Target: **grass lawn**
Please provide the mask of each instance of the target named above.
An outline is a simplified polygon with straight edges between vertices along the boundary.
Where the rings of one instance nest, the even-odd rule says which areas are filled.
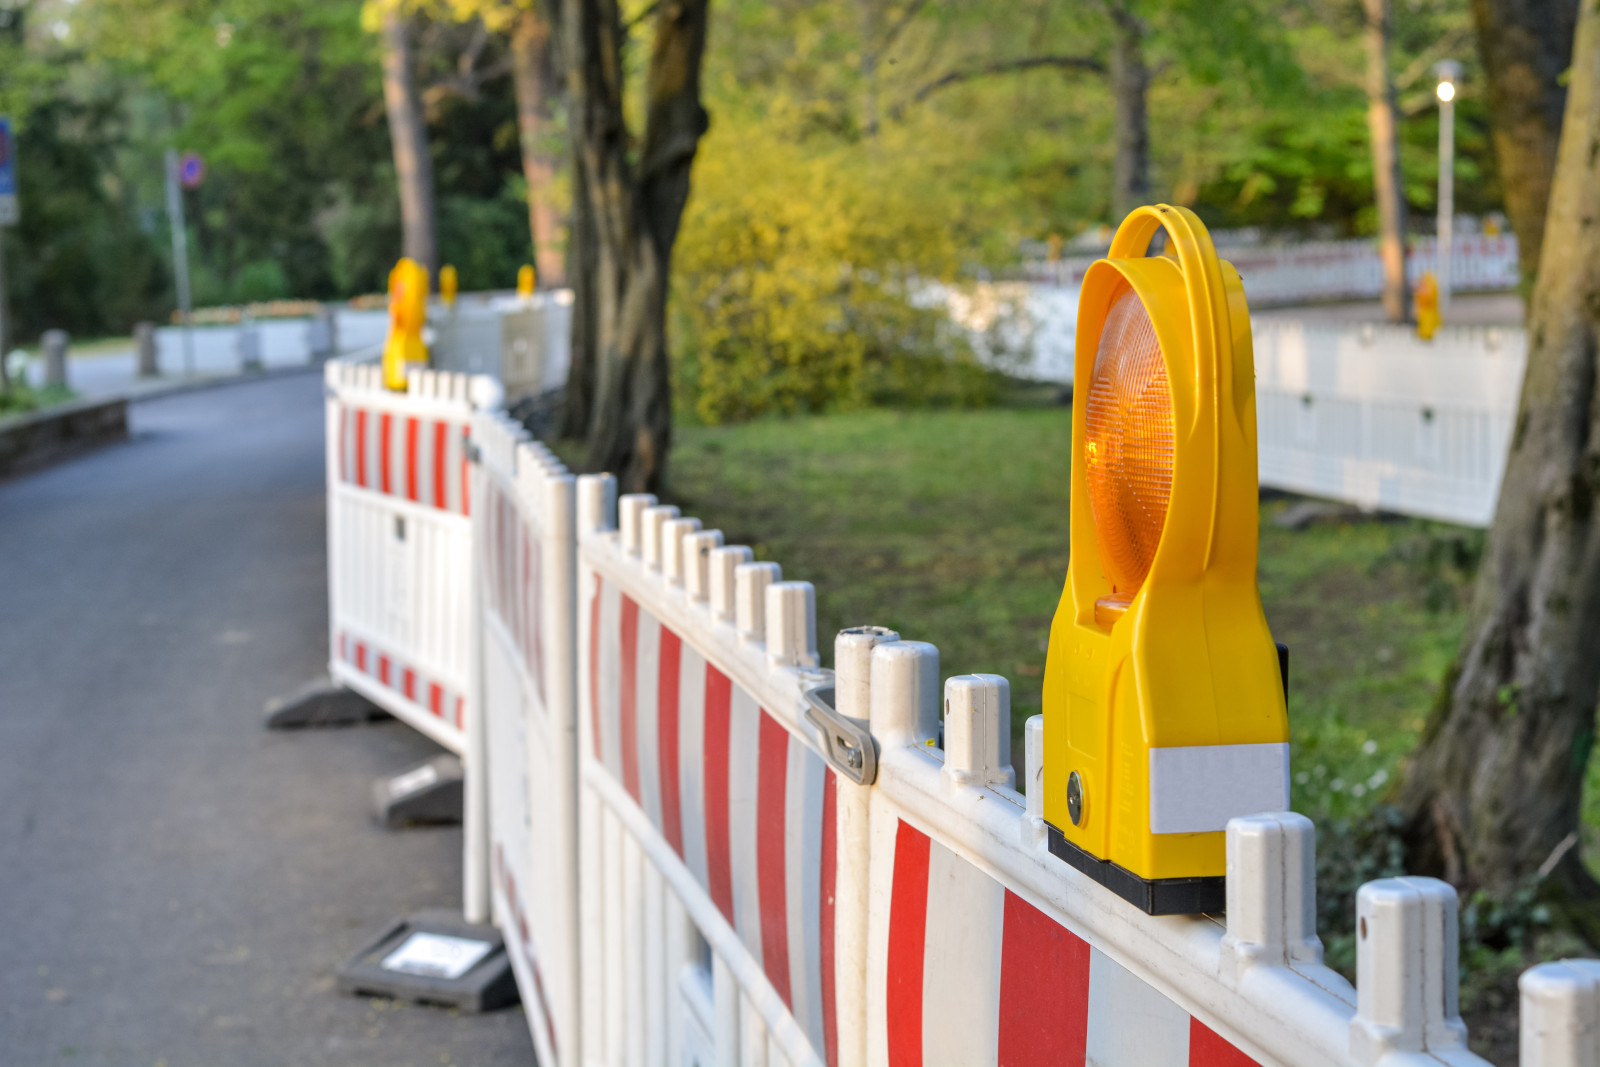
[[[672,460],[670,501],[784,569],[785,577],[814,582],[824,664],[831,663],[832,635],[841,627],[874,623],[940,647],[942,673],[993,672],[1012,681],[1014,739],[1027,717],[1039,712],[1047,636],[1067,568],[1070,408],[1040,402],[976,411],[869,411],[716,427],[679,426]],[[1321,924],[1330,964],[1353,969],[1352,892],[1360,881],[1399,871],[1393,840],[1377,849],[1351,832],[1392,787],[1420,731],[1460,637],[1482,533],[1427,521],[1367,519],[1288,530],[1272,520],[1295,502],[1279,497],[1261,502],[1260,584],[1266,615],[1277,639],[1289,645],[1293,806],[1319,823]],[[1474,1030],[1474,1048],[1494,1059],[1514,1057],[1515,975],[1533,959],[1518,948],[1482,948],[1464,945],[1463,1007]],[[1600,788],[1590,788],[1586,832],[1592,844],[1600,821]],[[1479,921],[1469,901],[1463,929]],[[1020,776],[1022,748],[1013,743]]]

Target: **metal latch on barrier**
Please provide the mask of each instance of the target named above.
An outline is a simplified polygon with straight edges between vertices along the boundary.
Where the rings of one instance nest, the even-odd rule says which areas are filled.
[[[806,717],[819,731],[822,738],[825,758],[842,774],[861,785],[873,785],[877,775],[878,756],[876,743],[868,730],[854,720],[839,713],[833,705],[835,687],[830,685],[809,690],[804,693],[807,702]]]

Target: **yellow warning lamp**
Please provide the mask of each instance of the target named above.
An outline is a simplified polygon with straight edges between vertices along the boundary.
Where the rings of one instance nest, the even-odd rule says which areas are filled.
[[[1439,291],[1436,276],[1431,272],[1426,272],[1420,280],[1414,295],[1414,312],[1416,320],[1416,329],[1418,337],[1424,340],[1431,340],[1441,323],[1441,315],[1439,307]]]
[[[458,291],[458,274],[455,266],[447,264],[440,269],[439,280],[439,293],[444,304],[448,307],[454,305]]]
[[[1069,574],[1052,626],[1044,684],[1044,812],[1052,852],[1151,915],[1216,911],[1224,906],[1225,826],[1230,817],[1288,808],[1288,733],[1284,685],[1286,662],[1268,630],[1257,589],[1258,492],[1254,376],[1249,316],[1241,279],[1232,266],[1219,260],[1203,223],[1188,209],[1164,205],[1137,209],[1120,225],[1107,256],[1090,266],[1082,283],[1076,337]],[[1149,256],[1150,240],[1164,229],[1166,253]]]
[[[536,283],[536,275],[534,267],[525,263],[518,271],[517,282],[517,292],[519,297],[530,297],[534,294]]]
[[[383,377],[385,386],[391,390],[405,391],[407,383],[407,370],[410,365],[427,365],[428,353],[421,335],[425,324],[429,279],[427,269],[411,258],[402,258],[391,272],[389,278],[389,304],[390,326],[383,353]]]

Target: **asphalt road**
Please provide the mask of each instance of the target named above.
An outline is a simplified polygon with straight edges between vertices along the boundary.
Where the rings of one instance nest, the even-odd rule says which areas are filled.
[[[460,906],[460,837],[456,829],[383,832],[368,817],[369,782],[438,750],[399,723],[279,735],[262,729],[263,703],[326,670],[326,594],[320,377],[309,374],[143,402],[132,408],[133,441],[0,486],[0,1065],[219,1067],[262,1065],[531,1065],[534,1060],[521,1009],[480,1017],[343,996],[334,989],[333,968],[385,922],[422,906]]]

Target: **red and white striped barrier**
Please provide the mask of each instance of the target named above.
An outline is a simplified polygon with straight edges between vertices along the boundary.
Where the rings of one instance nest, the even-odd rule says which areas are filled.
[[[475,597],[477,559],[472,531],[471,423],[476,412],[497,410],[503,394],[492,379],[414,370],[404,394],[384,389],[377,365],[330,361],[325,367],[327,448],[330,676],[463,757],[465,779],[465,914],[470,921],[484,921],[488,908],[488,862],[482,761],[472,741],[483,734],[477,695],[481,657],[476,643],[480,612]]]
[[[488,807],[493,913],[502,932],[520,989],[539,1062],[556,1066],[576,1063],[578,979],[576,847],[573,607],[574,542],[572,477],[552,454],[497,410],[477,414],[472,430],[479,457],[479,507],[474,516],[482,576],[483,750],[478,759],[488,769]]]

